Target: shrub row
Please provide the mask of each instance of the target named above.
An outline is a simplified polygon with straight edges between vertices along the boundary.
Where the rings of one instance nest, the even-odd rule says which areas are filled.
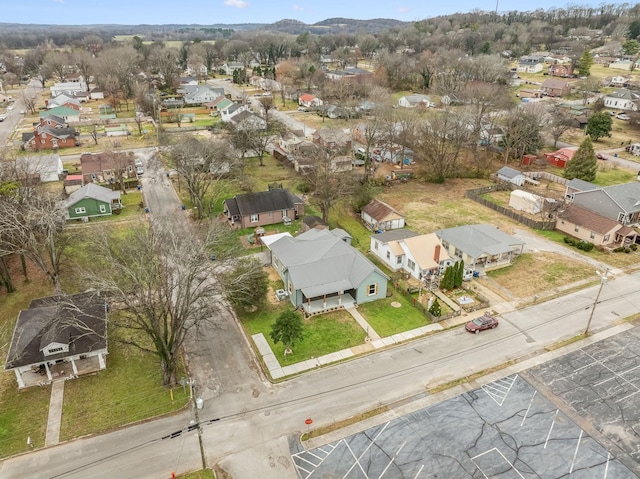
[[[594,244],[593,243],[565,236],[564,239],[565,243],[577,248],[586,252],[590,251],[594,248]]]

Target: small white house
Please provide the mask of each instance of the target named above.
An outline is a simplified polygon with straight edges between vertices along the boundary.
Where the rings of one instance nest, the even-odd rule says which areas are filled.
[[[625,88],[616,90],[612,93],[604,97],[604,104],[606,108],[611,108],[629,111],[637,111],[640,100],[640,94]]]
[[[406,108],[412,108],[423,107],[423,108],[436,106],[431,100],[429,96],[421,94],[413,94],[401,97],[398,101],[398,106]]]
[[[401,213],[389,205],[377,199],[373,199],[361,209],[361,217],[366,226],[373,231],[385,231],[403,228],[405,225],[405,218]]]
[[[523,186],[526,180],[525,175],[521,172],[515,169],[505,166],[498,170],[497,175],[498,179],[518,186]]]

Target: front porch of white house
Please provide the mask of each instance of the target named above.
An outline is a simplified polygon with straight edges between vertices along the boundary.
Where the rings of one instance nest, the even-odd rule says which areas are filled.
[[[337,293],[326,294],[318,297],[308,298],[303,295],[304,301],[301,306],[304,312],[306,318],[314,315],[321,314],[340,309],[352,308],[356,303],[356,301],[350,292],[335,292]]]
[[[105,357],[106,353],[98,353],[97,355],[85,357],[75,357],[63,359],[51,362],[45,362],[28,366],[24,366],[14,369],[14,372],[18,383],[19,389],[48,384],[55,379],[61,378],[68,379],[73,379],[80,375],[89,374],[106,368]]]
[[[508,252],[490,256],[481,257],[476,259],[473,264],[472,268],[477,271],[488,271],[496,269],[507,266],[509,266],[517,255],[512,252]]]

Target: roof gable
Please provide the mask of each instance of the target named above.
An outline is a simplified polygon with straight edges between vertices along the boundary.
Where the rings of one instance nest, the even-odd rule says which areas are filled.
[[[467,225],[436,231],[435,234],[442,240],[453,245],[470,256],[476,258],[486,254],[490,255],[509,252],[514,245],[522,245],[525,243],[503,232],[496,227],[488,224],[477,224],[475,225]]]
[[[389,205],[377,199],[373,199],[366,205],[362,209],[362,211],[378,222],[383,221],[390,216],[396,215],[402,217],[403,215],[398,211]]]

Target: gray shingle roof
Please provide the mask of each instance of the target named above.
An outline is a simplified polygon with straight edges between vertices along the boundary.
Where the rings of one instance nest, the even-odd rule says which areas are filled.
[[[16,325],[4,370],[39,363],[48,360],[54,361],[68,356],[86,353],[107,348],[105,300],[94,293],[82,293],[65,298],[48,297],[34,300],[28,309],[20,312]],[[42,349],[53,342],[69,345],[69,351],[51,355],[45,357]]]
[[[282,238],[271,245],[270,249],[288,271],[293,285],[308,297],[315,297],[324,294],[347,290],[358,287],[366,277],[374,271],[388,279],[388,277],[383,273],[361,253],[328,230],[312,229],[294,238],[288,237]]]
[[[567,187],[577,191],[588,191],[601,188],[600,187],[589,182],[576,178],[569,180],[566,184]]]
[[[640,183],[636,182],[615,185],[602,188],[602,190],[626,212],[631,212],[640,211]]]
[[[120,198],[120,192],[113,191],[107,188],[89,182],[88,184],[72,193],[65,202],[65,207],[69,207],[81,200],[85,198],[93,198],[110,204],[112,200]]]
[[[506,253],[513,250],[513,246],[525,244],[524,242],[513,237],[503,232],[496,227],[488,224],[477,224],[475,225],[467,225],[436,231],[435,234],[444,241],[453,245],[460,250],[473,258],[478,258],[484,254],[493,255],[502,253]]]
[[[403,229],[397,229],[388,231],[381,234],[372,235],[373,238],[385,244],[391,241],[396,241],[405,239],[416,236],[419,236],[419,234],[409,230]]]
[[[504,166],[499,169],[497,173],[507,178],[512,179],[519,175],[523,175],[522,174],[521,172],[517,170],[507,166]]]

